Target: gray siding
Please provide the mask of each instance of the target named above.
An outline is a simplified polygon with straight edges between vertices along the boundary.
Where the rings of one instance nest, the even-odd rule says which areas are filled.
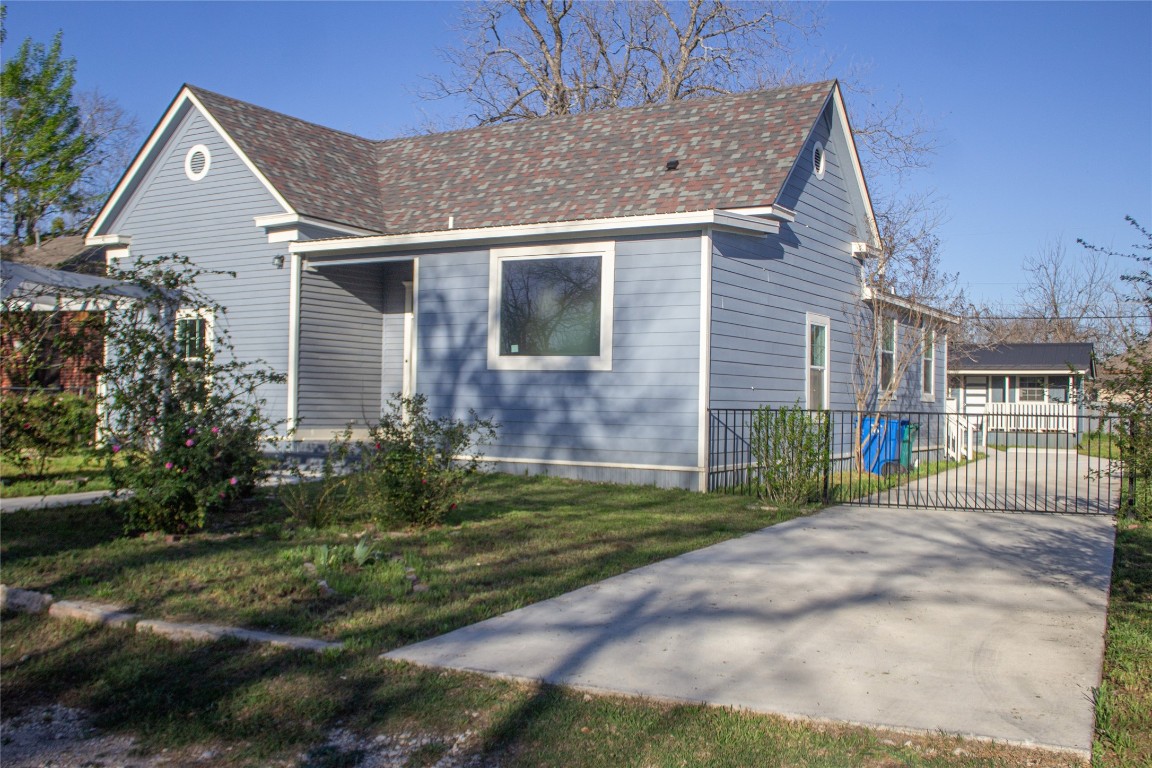
[[[487,370],[488,250],[458,251],[421,256],[419,269],[417,389],[429,396],[430,405],[438,411],[465,414],[469,408],[500,423],[499,442],[487,452],[492,456],[531,460],[675,466],[697,465],[697,429],[699,322],[699,235],[677,237],[620,239],[616,246],[613,370],[598,372],[546,371],[493,371]],[[603,479],[624,478],[620,472],[606,471]],[[565,474],[558,466],[547,471]]]
[[[401,390],[403,355],[403,281],[411,278],[411,263],[345,267],[326,267],[304,271],[301,284],[300,311],[298,402],[299,430],[317,438],[328,432],[341,430],[350,423],[361,427],[379,418],[383,397]]]
[[[851,408],[852,335],[846,312],[854,305],[858,275],[848,244],[860,239],[841,164],[848,151],[830,136],[824,121],[820,121],[779,201],[797,213],[796,223],[782,225],[780,235],[763,238],[717,232],[713,239],[710,403],[713,408],[737,408],[805,403],[806,312],[829,317],[830,405],[834,408]],[[826,170],[823,180],[799,170],[810,168],[811,145],[819,139],[826,147]]]
[[[125,205],[103,231],[130,236],[132,257],[155,257],[176,253],[189,258],[205,270],[236,272],[236,277],[222,274],[202,276],[197,285],[216,302],[227,308],[227,315],[215,317],[217,331],[229,331],[238,358],[251,361],[261,359],[279,373],[287,372],[289,268],[277,269],[273,264],[273,255],[287,253],[286,244],[269,244],[263,230],[256,227],[252,217],[283,212],[273,197],[200,113],[192,109],[172,132],[172,136]],[[189,181],[184,172],[184,159],[189,149],[198,143],[208,146],[212,156],[210,172],[200,181]],[[268,400],[267,413],[273,420],[286,417],[286,387],[279,384],[269,386],[262,394]]]
[[[830,130],[831,120],[821,120],[807,143],[780,198],[779,204],[796,212],[796,222],[782,225],[780,235],[762,238],[717,232],[713,241],[710,403],[712,408],[743,408],[763,405],[786,406],[805,403],[806,359],[806,312],[829,318],[830,408],[854,409],[855,318],[859,312],[859,265],[851,253],[851,243],[868,240],[850,163],[849,147],[839,130]],[[921,367],[918,343],[900,351],[915,357],[908,365],[894,408],[908,410],[942,410],[944,399],[943,343],[937,340],[936,399],[923,402],[920,396]],[[812,148],[817,140],[824,144],[826,168],[822,179],[811,171]],[[899,335],[906,340],[920,331],[902,326]]]

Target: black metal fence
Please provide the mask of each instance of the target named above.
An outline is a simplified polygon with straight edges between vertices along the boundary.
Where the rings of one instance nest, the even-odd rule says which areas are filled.
[[[999,511],[1110,514],[1117,509],[1126,480],[1115,437],[1120,424],[1114,417],[1083,414],[1061,404],[992,404],[980,415],[920,411],[873,413],[849,411],[805,412],[824,436],[825,457],[813,482],[826,502],[850,502],[867,505]],[[756,434],[756,409],[714,409],[709,411],[710,433],[709,490],[762,495],[771,466],[770,436]]]

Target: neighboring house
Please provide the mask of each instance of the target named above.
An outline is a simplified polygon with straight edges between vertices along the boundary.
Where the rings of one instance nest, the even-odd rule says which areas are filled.
[[[228,311],[206,321],[230,332],[238,356],[263,359],[288,379],[263,391],[274,417],[283,417],[301,443],[322,444],[347,424],[375,420],[390,392],[423,393],[435,414],[478,412],[502,425],[488,456],[503,470],[703,489],[709,462],[709,410],[769,404],[851,409],[853,350],[847,315],[859,311],[860,263],[878,243],[871,206],[838,84],[826,82],[774,90],[373,142],[193,87],[182,88],[89,231],[87,243],[104,248],[109,260],[178,253],[207,268],[233,270],[236,278],[211,277],[199,285]],[[918,362],[908,377],[909,399],[921,404]],[[944,388],[944,367],[932,365],[931,391]],[[941,337],[930,359],[944,358]]]
[[[49,289],[46,298],[38,296],[39,302],[27,302],[27,309],[38,314],[24,319],[8,318],[1,324],[0,351],[5,361],[0,367],[0,391],[45,389],[85,394],[94,393],[96,384],[95,367],[102,359],[103,345],[98,333],[92,330],[92,311],[61,309]],[[83,236],[62,236],[43,241],[39,246],[4,245],[0,250],[0,261],[33,269],[17,271],[23,276],[39,275],[40,280],[52,280],[44,276],[56,273],[65,284],[75,282],[64,273],[97,275],[105,272],[105,262],[100,248],[87,245]],[[85,339],[72,354],[63,355],[50,343],[53,336],[69,334]],[[52,287],[36,283],[41,294]],[[6,289],[5,306],[13,304]],[[13,288],[15,299],[20,300],[20,289]],[[18,338],[22,334],[28,334],[30,338]]]
[[[955,352],[949,364],[948,410],[967,416],[982,418],[988,432],[1024,431],[1076,434],[1081,425],[1078,418],[1086,412],[1084,393],[1095,377],[1094,350],[1092,343],[1012,343]]]

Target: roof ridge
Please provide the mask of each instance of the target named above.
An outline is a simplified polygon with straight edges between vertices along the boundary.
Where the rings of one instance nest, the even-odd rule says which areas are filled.
[[[729,99],[745,98],[802,89],[818,89],[822,86],[829,90],[840,81],[833,79],[809,82],[771,88],[764,88],[713,94],[703,97],[693,97],[669,101],[629,105],[571,113],[538,116],[496,123],[490,123],[454,129],[378,139],[365,139],[378,145],[417,140],[433,137],[445,137],[485,131],[510,130],[545,123],[552,125],[569,121],[576,122],[583,120],[603,119],[625,113],[634,114],[646,111],[673,110]]]
[[[281,118],[322,130],[330,133],[342,135],[369,144],[378,144],[384,140],[372,139],[347,131],[335,128],[313,121],[308,120],[257,104],[239,99],[185,82],[184,87],[190,90],[194,95],[203,94],[232,103],[241,105],[246,108],[258,110]]]

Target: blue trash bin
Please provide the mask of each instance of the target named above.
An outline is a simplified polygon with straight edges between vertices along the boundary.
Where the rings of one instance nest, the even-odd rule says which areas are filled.
[[[901,445],[910,423],[906,420],[863,417],[861,424],[862,454],[865,469],[872,474],[888,474],[901,469]]]

